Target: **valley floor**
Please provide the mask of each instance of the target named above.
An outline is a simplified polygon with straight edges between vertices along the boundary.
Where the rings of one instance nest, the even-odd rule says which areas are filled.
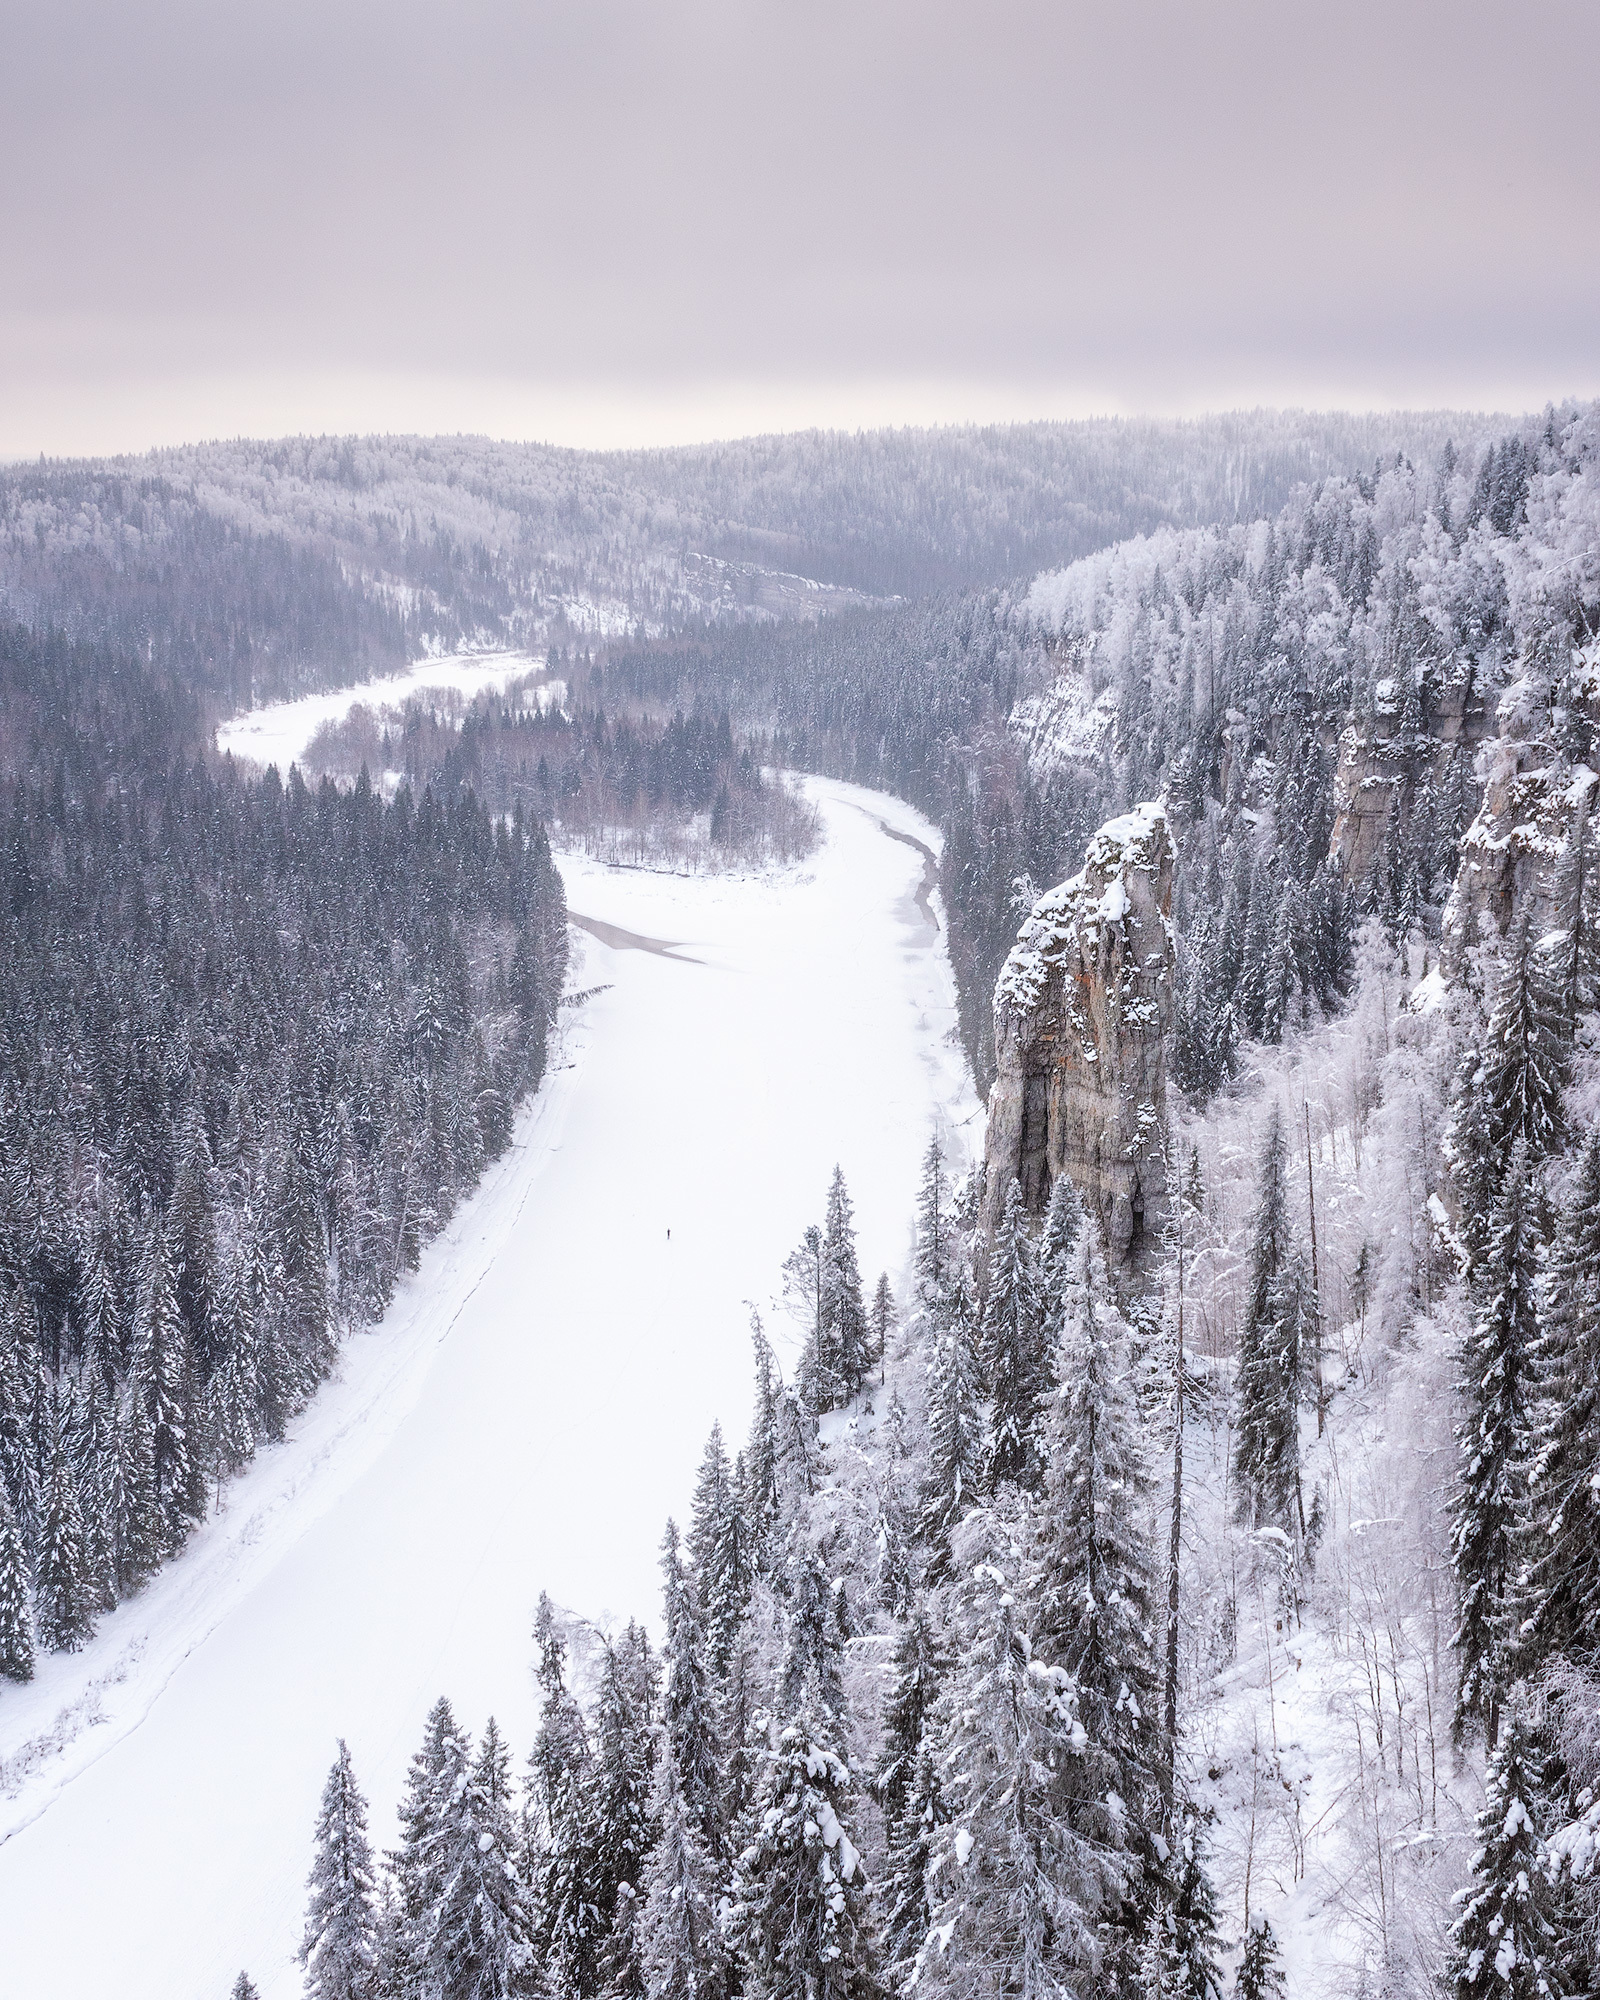
[[[751,1401],[749,1302],[766,1309],[784,1256],[820,1212],[836,1160],[855,1198],[864,1275],[903,1266],[918,1162],[935,1125],[958,1163],[981,1142],[977,1104],[956,1039],[953,990],[940,934],[920,903],[922,855],[881,828],[935,838],[909,807],[841,785],[808,780],[826,818],[825,845],[799,869],[761,879],[667,877],[563,860],[571,905],[587,918],[562,1047],[510,1150],[401,1289],[384,1325],[347,1346],[341,1370],[281,1447],[264,1451],[186,1552],[76,1656],[45,1658],[34,1685],[0,1694],[0,1916],[5,1994],[67,2000],[220,2000],[243,1965],[269,2000],[299,1994],[296,1951],[317,1795],[341,1734],[374,1805],[377,1845],[430,1703],[445,1691],[475,1732],[492,1710],[520,1755],[535,1729],[530,1622],[539,1591],[595,1620],[657,1612],[656,1546],[667,1513],[684,1514],[704,1435],[714,1419],[742,1438]],[[673,955],[628,948],[626,934],[681,946]],[[788,1363],[786,1325],[767,1314]]]

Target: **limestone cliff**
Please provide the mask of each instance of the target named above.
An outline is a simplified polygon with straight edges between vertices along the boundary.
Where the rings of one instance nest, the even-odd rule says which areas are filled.
[[[1457,877],[1442,922],[1443,950],[1448,969],[1456,970],[1466,949],[1503,938],[1515,918],[1527,917],[1535,937],[1565,921],[1557,894],[1570,841],[1592,816],[1599,779],[1583,756],[1600,731],[1600,646],[1598,642],[1574,658],[1573,671],[1556,691],[1540,676],[1526,672],[1507,687],[1496,711],[1497,734],[1479,751],[1482,805],[1462,841]]]
[[[1151,801],[1108,823],[1090,840],[1084,870],[1037,901],[1001,974],[995,992],[996,1079],[990,1094],[985,1155],[984,1216],[992,1229],[1013,1175],[1020,1179],[1030,1210],[1042,1210],[1055,1176],[1067,1171],[1102,1226],[1113,1265],[1125,1272],[1136,1266],[1165,1221],[1167,1208],[1161,1144],[1165,1121],[1165,1043],[1173,1021],[1173,946],[1170,917],[1175,855],[1163,804]]]

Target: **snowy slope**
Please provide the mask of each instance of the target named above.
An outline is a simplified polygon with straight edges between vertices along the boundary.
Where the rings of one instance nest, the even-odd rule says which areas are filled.
[[[317,1794],[341,1733],[373,1798],[395,1799],[429,1703],[446,1690],[474,1730],[493,1708],[512,1742],[525,1750],[535,1724],[528,1627],[538,1591],[591,1616],[656,1611],[655,1546],[667,1511],[684,1512],[703,1436],[715,1417],[742,1436],[751,1397],[746,1303],[770,1297],[782,1258],[822,1208],[828,1174],[841,1162],[857,1204],[863,1272],[901,1266],[917,1163],[935,1121],[959,1155],[975,1142],[977,1106],[955,1041],[953,992],[939,934],[916,904],[922,857],[876,822],[935,841],[909,807],[818,781],[828,839],[804,868],[767,880],[685,879],[564,862],[572,908],[622,930],[682,944],[676,956],[611,947],[584,933],[575,987],[604,987],[571,1016],[564,1059],[520,1121],[515,1146],[400,1293],[383,1328],[358,1340],[289,1443],[263,1454],[184,1557],[108,1621],[83,1655],[45,1659],[37,1683],[0,1699],[0,1993],[7,2000],[219,2000],[244,1965],[271,2000],[299,1993],[294,1953]]]

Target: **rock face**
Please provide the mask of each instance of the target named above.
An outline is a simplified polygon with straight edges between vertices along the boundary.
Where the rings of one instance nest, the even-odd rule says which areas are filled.
[[[1175,856],[1164,807],[1151,801],[1108,823],[1089,842],[1084,870],[1038,900],[997,982],[995,1000],[996,1079],[990,1094],[985,1154],[984,1222],[992,1231],[1013,1175],[1020,1180],[1030,1211],[1042,1211],[1056,1175],[1070,1173],[1089,1212],[1100,1217],[1112,1265],[1126,1276],[1137,1268],[1167,1218],[1167,1201],[1161,1144],[1165,1123],[1165,1043],[1174,1019],[1171,901]]]
[[[1363,722],[1352,722],[1341,731],[1334,785],[1336,815],[1330,853],[1350,883],[1365,884],[1385,841],[1395,803],[1406,795],[1406,785],[1427,773],[1436,783],[1444,778],[1454,751],[1469,756],[1490,726],[1482,695],[1469,673],[1429,685],[1426,719],[1413,701],[1409,709],[1399,681],[1381,679],[1375,687],[1371,716]]]
[[[1592,819],[1600,782],[1591,766],[1563,753],[1556,739],[1548,686],[1528,675],[1510,683],[1494,717],[1499,731],[1478,755],[1484,789],[1480,809],[1462,841],[1458,871],[1442,923],[1442,948],[1447,968],[1455,972],[1468,948],[1502,939],[1515,919],[1526,915],[1535,938],[1565,921],[1557,895],[1570,842],[1580,833],[1592,845],[1597,834]],[[1567,721],[1591,739],[1600,728],[1600,643],[1581,654],[1563,691],[1570,708]]]

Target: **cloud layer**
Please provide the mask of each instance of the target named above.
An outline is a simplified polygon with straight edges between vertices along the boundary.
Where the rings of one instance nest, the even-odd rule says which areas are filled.
[[[770,410],[840,421],[1274,401],[1526,403],[1600,388],[1600,155],[1591,124],[1600,17],[1586,0],[1543,5],[1037,4],[468,0],[452,5],[163,0],[133,8],[71,1],[10,12],[0,90],[9,187],[0,223],[0,449],[74,448],[73,426],[280,427],[451,420],[505,430],[723,425]]]

